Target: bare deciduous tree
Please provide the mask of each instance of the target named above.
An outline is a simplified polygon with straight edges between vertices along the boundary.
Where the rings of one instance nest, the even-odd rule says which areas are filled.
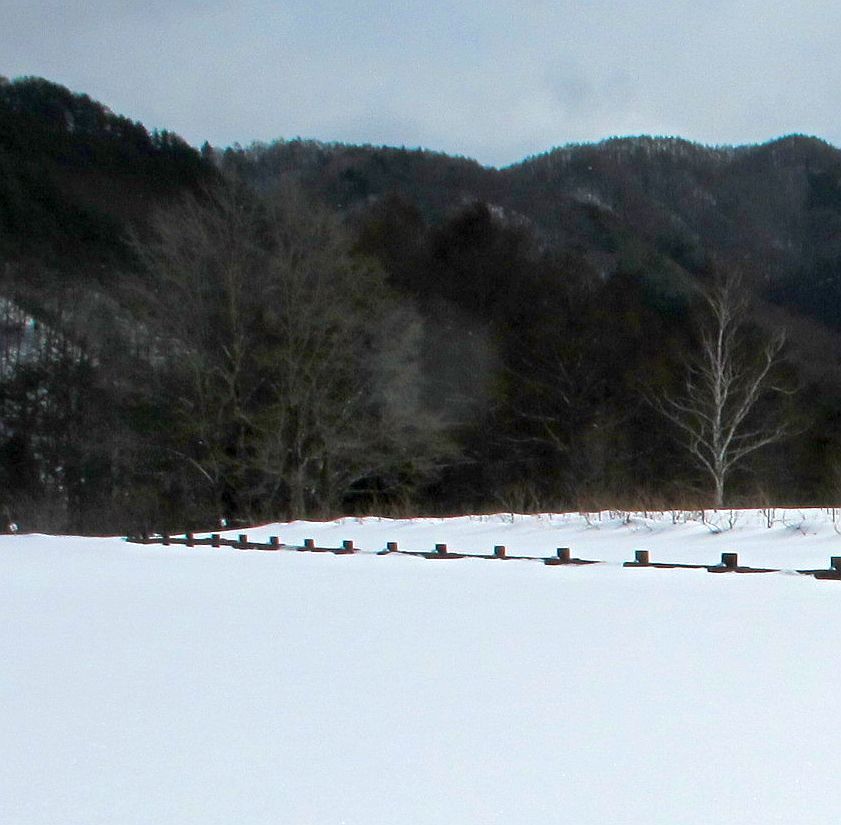
[[[782,331],[752,347],[748,339],[747,298],[738,276],[730,275],[702,292],[704,314],[700,324],[698,353],[684,362],[686,374],[680,393],[651,396],[652,404],[682,432],[685,445],[695,463],[709,476],[713,487],[713,504],[717,509],[724,503],[726,483],[732,471],[752,453],[789,435],[792,429],[779,416],[759,415],[760,400],[767,394],[786,392],[773,382],[774,370],[780,363],[786,334]]]
[[[190,440],[201,445],[194,455],[184,454],[211,488],[218,511],[234,509],[247,517],[270,516],[282,508],[291,517],[331,511],[347,493],[375,477],[380,486],[389,478],[403,480],[430,467],[446,441],[440,423],[420,403],[418,364],[419,316],[389,290],[381,270],[371,262],[352,256],[350,241],[337,217],[291,189],[259,202],[245,192],[229,187],[209,193],[202,202],[192,197],[156,216],[151,237],[137,245],[155,286],[163,333],[169,340],[171,357],[181,372],[180,418]]]

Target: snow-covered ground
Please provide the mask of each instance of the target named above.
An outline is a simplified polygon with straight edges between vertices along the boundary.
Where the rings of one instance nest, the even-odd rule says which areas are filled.
[[[454,552],[491,555],[496,544],[505,546],[509,555],[555,556],[557,547],[570,547],[573,556],[616,564],[633,560],[635,549],[649,550],[652,562],[718,564],[723,552],[738,552],[740,564],[789,570],[828,567],[831,556],[841,554],[841,509],[777,509],[763,510],[686,511],[662,513],[607,512],[529,515],[505,514],[427,519],[346,518],[328,522],[295,522],[221,533],[231,539],[243,532],[253,541],[268,541],[269,536],[278,535],[282,541],[295,546],[310,537],[323,547],[340,547],[343,540],[352,540],[362,551],[382,551],[390,540],[398,543],[400,550],[431,551],[441,542]]]
[[[716,563],[722,552],[738,552],[742,563],[790,569],[825,566],[841,545],[830,511],[718,514],[711,520],[674,523],[672,515],[610,514],[391,521],[375,519],[273,525],[246,531],[254,539],[277,535],[292,544],[309,537],[328,547],[349,538],[369,552],[396,540],[404,549],[428,549],[442,541],[453,549],[486,554],[502,543],[513,553],[552,555],[559,545],[608,564],[551,568],[538,563],[468,559],[437,561],[368,552],[350,556],[131,545],[116,539],[21,536],[0,538],[0,823],[7,825],[275,825],[457,825],[795,823],[814,825],[841,821],[841,802],[835,789],[841,758],[841,654],[841,584],[789,573],[712,575],[702,570],[623,569],[635,549],[649,549],[654,560]]]

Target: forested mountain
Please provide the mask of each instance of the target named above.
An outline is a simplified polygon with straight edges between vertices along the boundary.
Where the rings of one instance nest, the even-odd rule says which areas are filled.
[[[356,213],[396,196],[416,210],[429,224],[438,224],[460,208],[479,202],[495,207],[497,217],[526,224],[542,245],[579,252],[606,278],[620,271],[645,269],[652,277],[676,267],[692,273],[714,266],[738,266],[769,299],[836,327],[841,317],[841,285],[837,276],[841,263],[841,151],[817,138],[788,136],[763,145],[711,148],[674,138],[615,138],[597,144],[565,146],[501,170],[481,167],[473,161],[417,150],[321,144],[298,140],[220,152],[221,163],[258,187],[270,187],[277,181],[292,176],[337,208]]]
[[[143,126],[46,80],[0,81],[0,307],[3,312],[0,373],[0,508],[30,528],[93,531],[210,524],[211,520],[374,510],[443,512],[464,509],[596,507],[614,504],[701,504],[709,500],[709,475],[661,403],[685,390],[686,371],[703,353],[710,289],[738,278],[747,302],[738,326],[739,369],[757,369],[782,330],[787,336],[750,411],[752,427],[782,420],[776,438],[735,465],[726,489],[729,501],[835,502],[841,492],[837,426],[841,413],[841,151],[817,139],[792,135],[760,146],[709,148],[672,138],[630,138],[563,147],[501,170],[427,151],[302,141],[196,150],[168,131],[149,134]]]
[[[3,177],[0,192],[0,237],[5,255],[44,257],[54,253],[62,266],[66,265],[69,257],[88,262],[94,254],[108,260],[120,260],[124,222],[145,216],[154,200],[170,196],[185,187],[195,187],[211,177],[197,152],[171,132],[148,133],[141,125],[114,114],[83,95],[74,95],[64,88],[36,78],[12,83],[0,82],[0,171]]]

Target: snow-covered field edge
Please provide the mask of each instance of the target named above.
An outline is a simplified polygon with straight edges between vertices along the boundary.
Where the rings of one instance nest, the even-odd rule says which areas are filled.
[[[794,509],[768,526],[760,511],[741,511],[734,524],[628,513],[470,516],[453,519],[360,519],[263,525],[243,531],[258,540],[276,534],[293,544],[309,537],[328,547],[351,539],[363,552],[347,555],[128,544],[121,538],[0,536],[0,822],[10,825],[275,825],[505,825],[621,823],[625,825],[750,825],[773,822],[800,825],[839,821],[841,805],[832,790],[838,772],[841,719],[834,711],[841,684],[836,628],[841,624],[841,584],[796,575],[713,576],[697,570],[623,569],[634,549],[650,549],[654,558],[714,561],[727,550],[755,564],[790,569],[823,564],[841,545],[830,511]],[[388,541],[423,549],[442,543],[483,554],[496,545],[551,554],[558,545],[606,563],[579,568],[460,559],[438,563],[411,557],[374,555]]]
[[[349,540],[359,552],[382,552],[390,542],[409,552],[429,552],[442,543],[452,552],[473,555],[489,555],[501,544],[509,554],[553,558],[560,547],[569,548],[573,556],[615,564],[634,560],[636,550],[648,550],[652,561],[670,563],[718,564],[722,553],[738,553],[740,564],[786,570],[829,567],[830,557],[841,554],[841,508],[768,508],[760,509],[645,511],[608,510],[595,512],[525,514],[505,513],[451,517],[397,519],[378,517],[348,517],[327,521],[299,521],[268,524],[220,532],[221,536],[232,540],[245,533],[250,541],[267,542],[273,535],[288,545],[303,545],[308,538],[321,547],[340,547]],[[207,538],[211,533],[196,533],[196,537]]]

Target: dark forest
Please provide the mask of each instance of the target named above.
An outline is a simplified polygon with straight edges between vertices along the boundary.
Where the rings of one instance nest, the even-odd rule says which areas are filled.
[[[279,140],[273,144],[194,149],[170,131],[152,132],[87,97],[41,79],[0,80],[0,516],[29,530],[97,533],[209,527],[217,523],[374,513],[389,515],[789,504],[836,505],[841,498],[841,150],[814,138],[790,135],[763,145],[709,148],[673,138],[640,137],[561,147],[502,170],[423,150]]]

